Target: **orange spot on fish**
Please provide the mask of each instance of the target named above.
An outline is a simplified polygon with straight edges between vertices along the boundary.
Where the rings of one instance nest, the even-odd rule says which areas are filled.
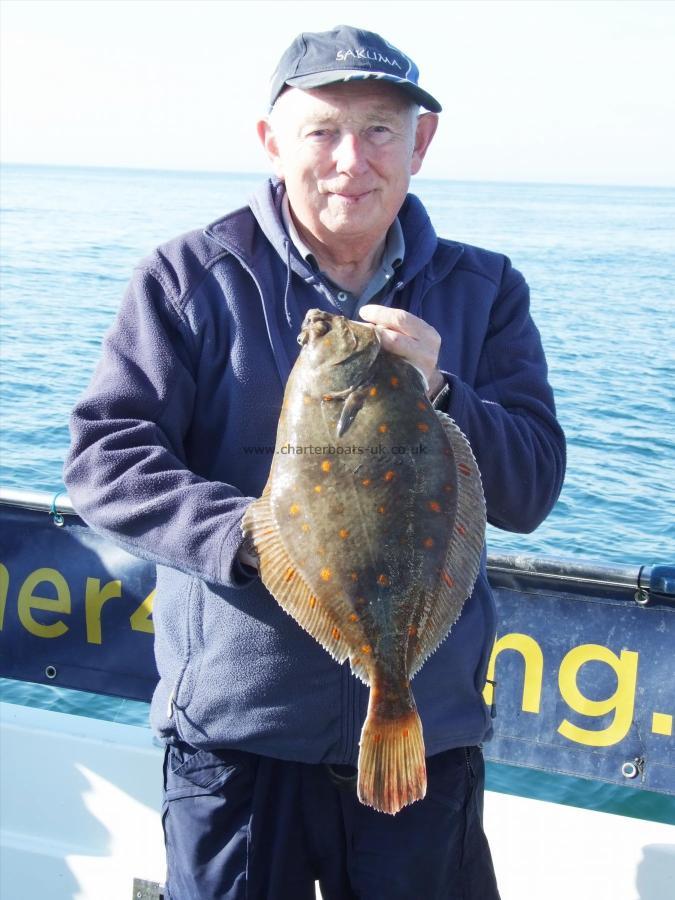
[[[418,422],[416,426],[418,430],[425,433],[429,431],[429,425],[423,422]]]
[[[303,523],[301,527],[301,530],[306,533],[307,532],[310,530],[310,527],[308,523]]]
[[[389,428],[388,424],[384,423],[383,423],[378,426],[378,431],[381,433],[385,433],[387,432]]]
[[[321,569],[320,574],[320,578],[324,581],[329,581],[332,576],[332,571],[326,567]]]
[[[417,408],[423,411],[426,411],[427,407],[423,400],[418,400],[417,404]]]
[[[384,574],[380,574],[377,578],[377,583],[381,586],[388,586],[390,582],[388,577]]]
[[[288,568],[287,568],[284,574],[284,579],[286,582],[290,582],[293,578],[295,575],[296,570],[294,568],[290,567]]]
[[[335,640],[339,640],[341,634],[339,629],[335,627],[332,630],[332,636]]]
[[[461,474],[462,474],[466,476],[470,476],[471,474],[471,470],[469,466],[463,463],[459,463],[457,467]]]
[[[359,617],[354,613],[351,613],[349,617],[350,621],[354,622],[358,621]]]
[[[265,529],[262,533],[266,535],[273,534],[275,530],[271,528],[269,529]]]
[[[427,537],[424,541],[423,543],[426,548],[430,548],[434,546],[434,542],[433,538],[429,537]]]
[[[321,470],[325,472],[329,472],[332,466],[331,462],[327,460],[324,460],[321,464]]]
[[[351,661],[354,666],[358,665],[361,662],[360,657],[353,657]]]
[[[314,486],[314,490],[316,493],[320,493],[322,490],[322,486],[320,485],[316,485]]]
[[[350,533],[348,529],[343,528],[339,530],[339,534],[340,538],[344,539],[348,538]]]
[[[373,742],[376,744],[382,741],[382,735],[378,733],[373,736]]]
[[[316,604],[317,600],[316,596],[312,595],[310,595],[308,602],[310,606],[310,608],[314,608]]]
[[[325,401],[329,402],[333,400],[333,399],[332,395],[326,394],[327,395],[323,395],[322,400]]]
[[[402,730],[402,735],[405,739],[406,738],[409,736],[409,731],[407,728]]]
[[[430,510],[437,513],[441,511],[441,509],[440,504],[436,501],[429,501],[428,505]]]
[[[375,387],[371,387],[369,391],[369,396],[373,397],[377,396],[378,392],[377,388]]]
[[[418,631],[417,627],[413,625],[412,625],[408,627],[408,636],[413,637],[417,635],[417,631]]]
[[[454,585],[454,581],[450,575],[444,570],[441,571],[441,576],[443,580],[451,589]]]
[[[300,513],[300,509],[299,505],[294,503],[290,506],[289,510],[289,514],[292,516],[296,516]]]
[[[372,653],[372,646],[368,644],[366,644],[361,647],[362,652],[368,654]]]
[[[362,485],[366,487],[368,487],[371,483],[371,479],[367,478],[362,480]]]
[[[392,387],[398,387],[400,383],[399,379],[395,376],[394,376],[390,379],[390,383]]]
[[[384,475],[384,480],[388,482],[393,480],[395,478],[396,474],[393,470],[388,470]]]
[[[453,485],[449,483],[444,485],[444,491],[448,493],[453,491]]]
[[[466,529],[463,525],[459,524],[456,526],[456,530],[458,534],[464,536],[462,535],[466,534]]]
[[[378,513],[383,514],[385,514],[386,510],[385,506],[382,505],[377,508]]]
[[[355,582],[358,580],[358,576],[357,572],[351,572],[350,575],[351,580],[354,582]]]

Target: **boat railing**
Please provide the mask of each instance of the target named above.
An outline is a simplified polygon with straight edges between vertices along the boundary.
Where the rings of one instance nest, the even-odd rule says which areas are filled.
[[[566,588],[577,590],[581,587],[592,593],[611,592],[612,596],[624,598],[645,606],[655,603],[675,603],[675,565],[662,565],[650,564],[636,565],[606,564],[599,562],[558,557],[539,557],[533,555],[488,553],[487,568],[491,584],[501,587],[525,590],[539,587],[562,591]],[[0,487],[0,504],[49,513],[57,526],[63,523],[62,516],[77,516],[76,512],[65,490],[52,494],[40,491]]]

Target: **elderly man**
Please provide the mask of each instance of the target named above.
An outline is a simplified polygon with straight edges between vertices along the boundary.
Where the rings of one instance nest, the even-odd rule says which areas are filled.
[[[66,481],[75,506],[92,526],[157,565],[156,655],[160,678],[150,711],[153,725],[166,742],[164,823],[170,900],[313,898],[316,879],[326,900],[449,898],[492,900],[499,896],[481,820],[483,767],[479,744],[490,735],[490,716],[481,696],[495,628],[495,613],[484,567],[454,631],[416,676],[415,689],[428,755],[427,797],[391,817],[358,803],[352,775],[369,692],[284,613],[259,581],[255,557],[242,543],[240,519],[266,482],[285,382],[298,351],[296,337],[307,309],[318,308],[364,319],[379,328],[383,345],[425,373],[434,405],[450,414],[469,438],[482,473],[489,520],[501,528],[530,531],[548,514],[558,496],[564,472],[564,440],[556,419],[540,337],[529,316],[525,281],[504,256],[438,238],[421,203],[406,191],[434,136],[441,105],[420,87],[414,63],[378,35],[344,26],[327,33],[301,35],[288,47],[273,77],[270,114],[257,127],[275,173],[245,208],[161,247],[137,268],[92,383],[74,412]]]

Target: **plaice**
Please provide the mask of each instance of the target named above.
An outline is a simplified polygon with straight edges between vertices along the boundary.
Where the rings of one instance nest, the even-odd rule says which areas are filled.
[[[391,814],[426,795],[426,770],[422,728],[409,682],[454,625],[477,577],[485,534],[486,514],[480,477],[470,444],[450,417],[433,409],[426,397],[422,375],[402,359],[381,349],[375,329],[320,310],[309,310],[298,339],[302,348],[288,381],[278,427],[274,461],[262,497],[248,508],[241,527],[254,543],[260,559],[260,578],[281,606],[340,663],[349,658],[352,672],[370,686],[368,713],[361,734],[358,765],[358,794],[361,802]]]

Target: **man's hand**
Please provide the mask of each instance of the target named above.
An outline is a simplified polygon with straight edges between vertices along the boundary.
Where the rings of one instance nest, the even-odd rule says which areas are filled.
[[[406,311],[368,303],[360,311],[360,316],[366,321],[376,326],[384,349],[400,356],[421,371],[428,381],[428,397],[433,398],[444,386],[444,379],[437,366],[438,357],[441,344],[441,338],[438,332],[426,322]]]
[[[254,569],[259,570],[259,558],[256,552],[252,538],[246,536],[237,554],[238,558],[241,563]]]

